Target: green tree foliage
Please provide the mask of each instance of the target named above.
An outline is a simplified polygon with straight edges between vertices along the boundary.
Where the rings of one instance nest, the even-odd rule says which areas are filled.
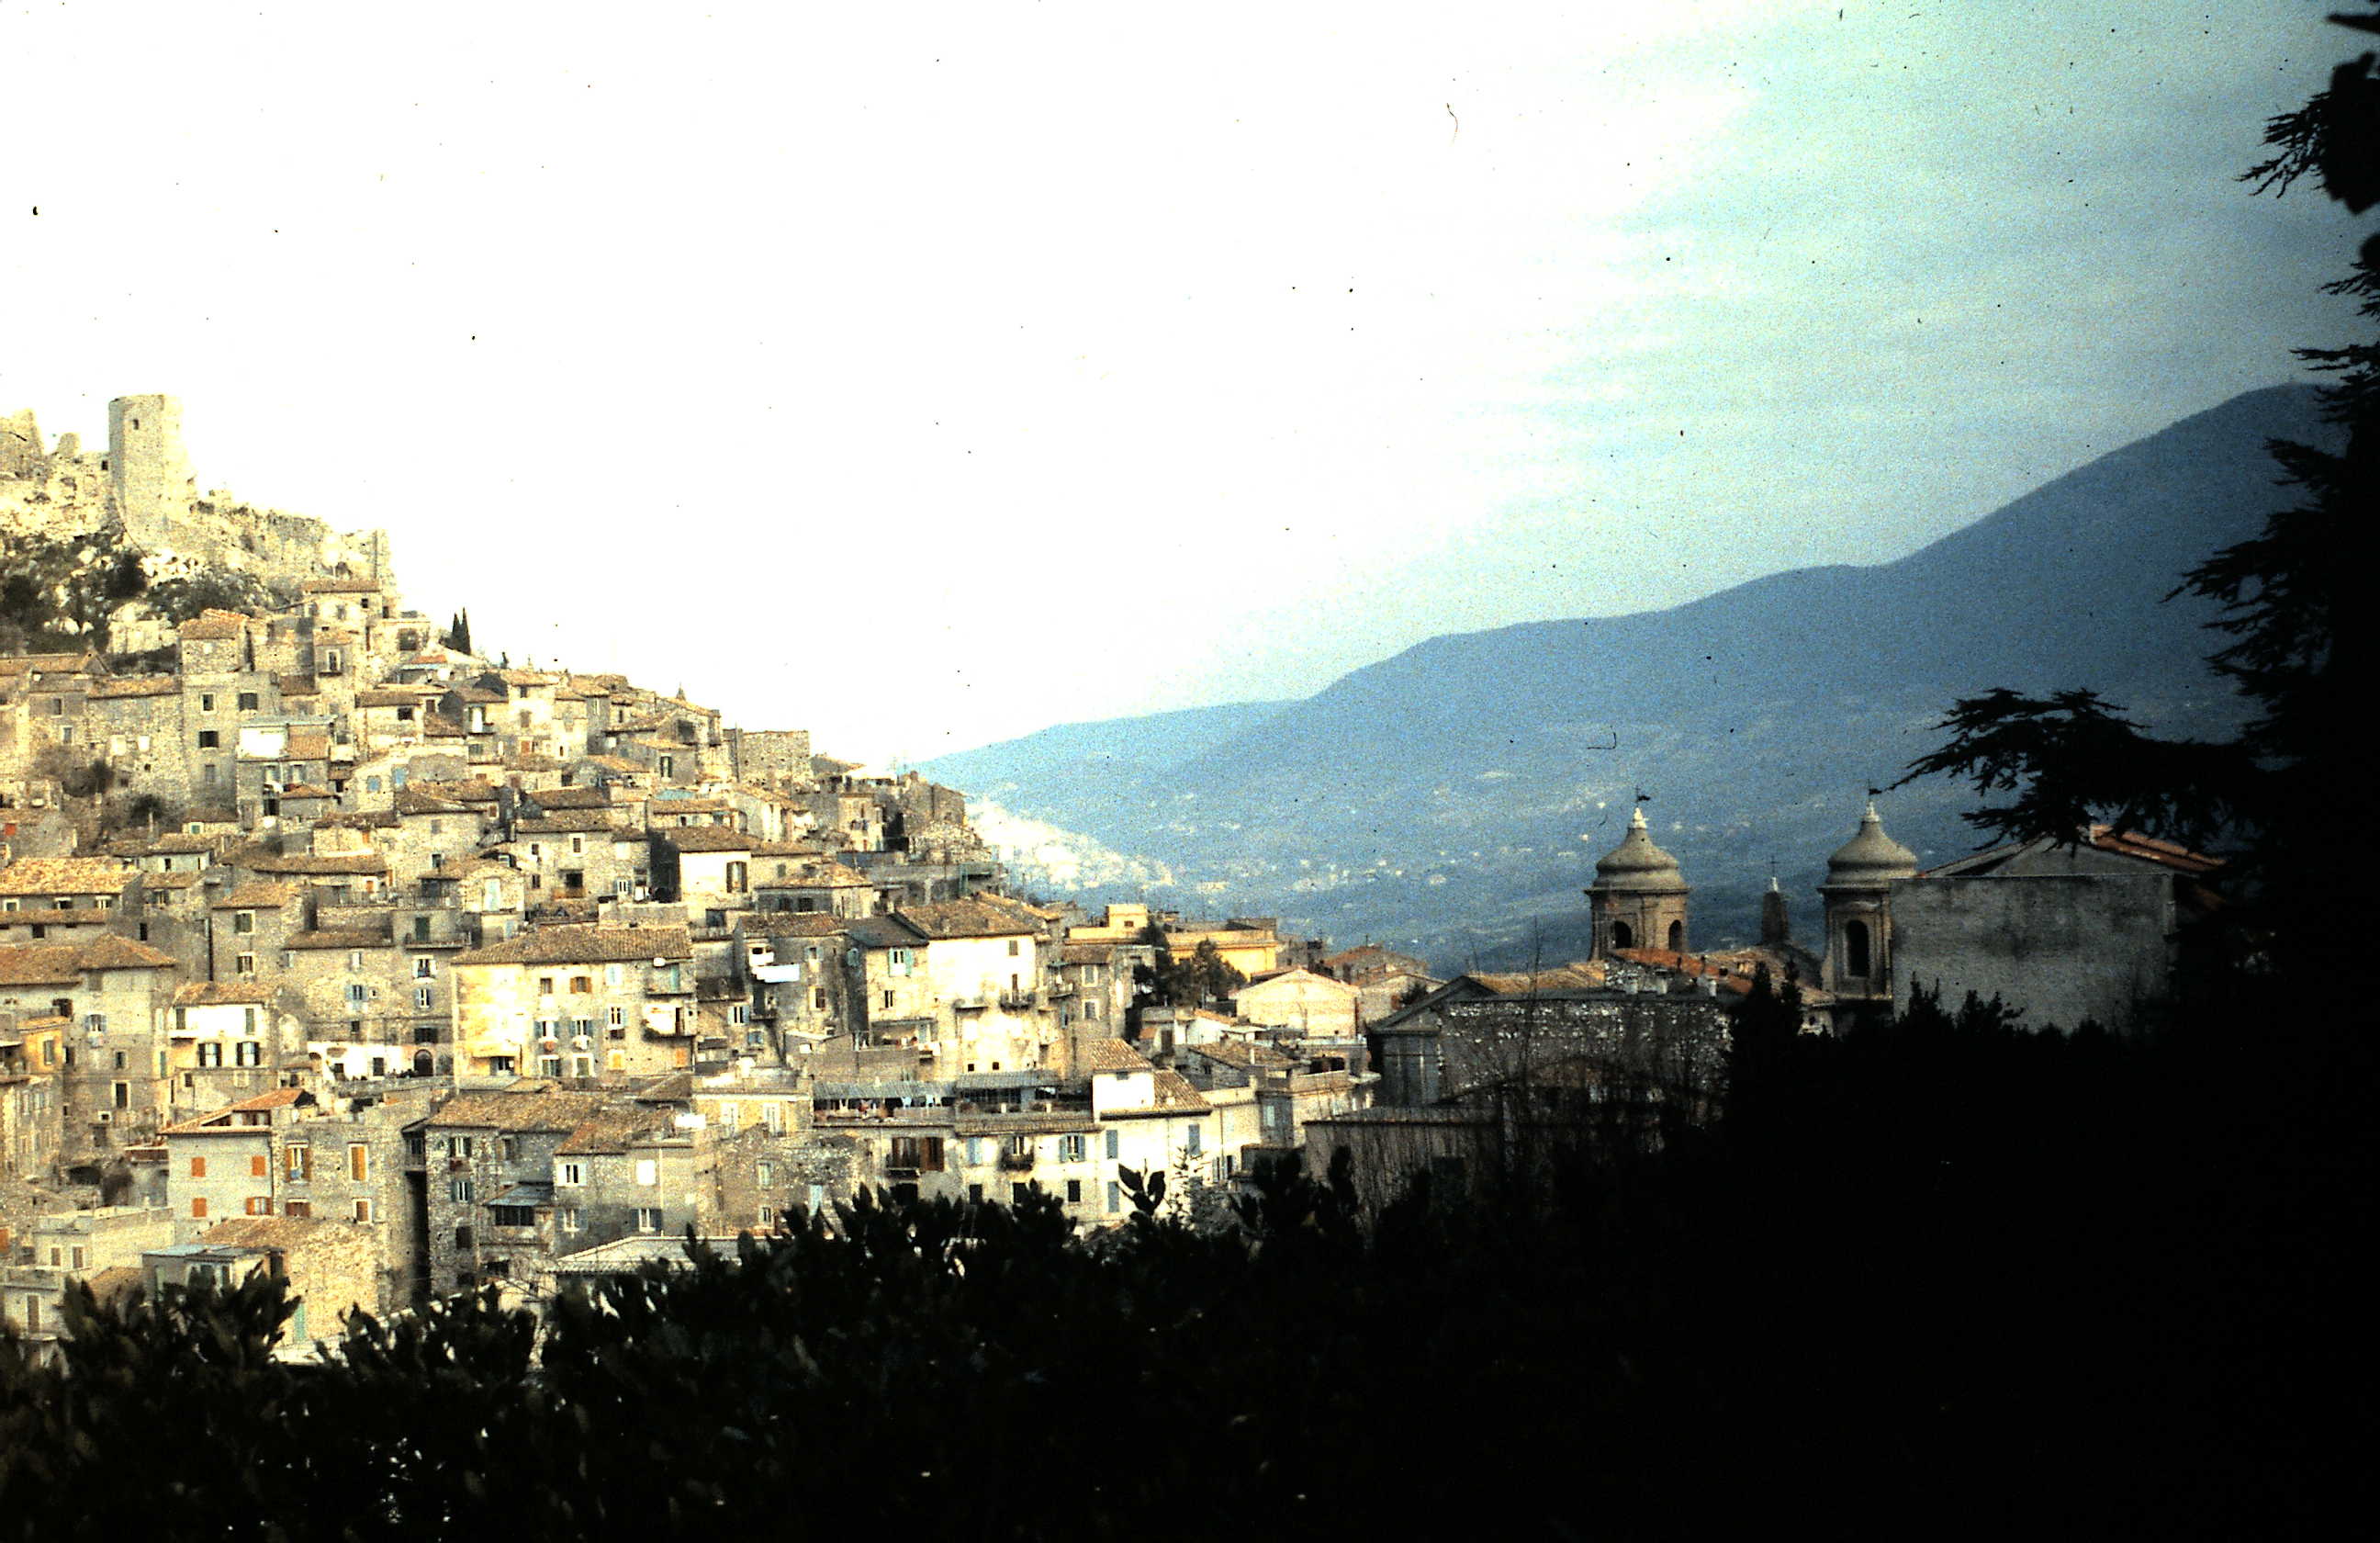
[[[151,586],[147,598],[149,605],[166,620],[176,625],[193,619],[208,609],[261,614],[274,609],[278,600],[270,587],[253,575],[235,570],[212,569],[188,576],[160,579]]]
[[[456,611],[440,640],[444,647],[465,654],[473,653],[468,608]]]

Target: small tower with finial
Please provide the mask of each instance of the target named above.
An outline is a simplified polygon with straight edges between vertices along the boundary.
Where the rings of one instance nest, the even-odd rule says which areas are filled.
[[[1839,998],[1886,1001],[1892,998],[1890,883],[1917,875],[1916,854],[1887,834],[1871,796],[1854,837],[1829,857],[1828,881],[1820,889],[1825,906],[1827,942],[1822,985]]]
[[[1690,889],[1675,858],[1653,844],[1643,811],[1642,796],[1621,844],[1596,863],[1596,880],[1585,893],[1589,899],[1594,958],[1606,958],[1619,949],[1645,948],[1686,951]]]

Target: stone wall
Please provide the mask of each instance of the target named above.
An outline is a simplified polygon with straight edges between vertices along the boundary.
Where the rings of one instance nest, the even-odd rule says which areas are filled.
[[[1909,880],[1893,883],[1890,903],[1896,1009],[1905,1011],[1915,989],[1937,990],[1944,1007],[1955,1011],[1970,990],[1987,1001],[1995,995],[2025,1013],[2024,1027],[2074,1028],[2090,1020],[2113,1032],[2129,1032],[2169,989],[2176,924],[2171,875],[2097,873]]]

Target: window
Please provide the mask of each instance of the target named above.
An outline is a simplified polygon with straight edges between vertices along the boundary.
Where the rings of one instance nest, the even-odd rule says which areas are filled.
[[[219,731],[204,730],[197,732],[198,748],[204,749],[218,748],[220,740]]]
[[[200,711],[214,711],[214,696],[210,693],[201,693],[200,698]]]
[[[1007,942],[1007,954],[1012,957],[1019,956],[1020,952],[1020,941],[1012,939]]]
[[[368,1182],[370,1177],[370,1159],[368,1145],[358,1143],[348,1146],[348,1168],[350,1179],[358,1183]]]
[[[658,1185],[658,1169],[656,1160],[637,1160],[635,1166],[635,1182],[640,1186],[652,1186]]]
[[[571,838],[571,852],[575,855],[584,854],[585,849],[585,840],[583,836],[574,834]]]
[[[494,1225],[501,1227],[528,1228],[535,1224],[535,1213],[532,1207],[499,1205],[492,1208],[492,1219]]]
[[[591,978],[587,976],[575,976],[570,978],[570,990],[572,994],[589,994],[592,990]]]
[[[434,979],[434,961],[427,956],[415,959],[413,966],[413,975],[416,979]],[[427,918],[418,918],[426,922]]]
[[[250,910],[241,910],[235,913],[233,929],[235,935],[246,935],[252,934],[254,930],[254,913]]]
[[[449,1188],[450,1201],[460,1204],[470,1204],[475,1197],[475,1188],[473,1181],[468,1176],[451,1179]]]
[[[896,948],[890,951],[889,973],[897,977],[910,976],[914,972],[915,956],[913,949]]]
[[[719,1105],[719,1124],[722,1134],[735,1134],[740,1123],[740,1108],[738,1104],[730,1102]]]
[[[1012,1205],[1022,1207],[1028,1201],[1031,1187],[1029,1184],[1025,1182],[1014,1182],[1012,1185]]]
[[[541,996],[551,996],[554,994],[555,977],[540,977],[538,980],[538,993]]]
[[[310,1219],[310,1202],[303,1199],[289,1199],[283,1202],[282,1209],[285,1215],[292,1219]]]
[[[284,1148],[285,1178],[291,1183],[310,1183],[310,1145],[293,1144]]]
[[[257,974],[256,955],[250,953],[237,954],[235,959],[235,974],[241,976],[252,977]]]
[[[558,1185],[580,1185],[584,1184],[584,1165],[577,1161],[558,1162],[555,1169],[555,1181]]]
[[[189,1160],[189,1176],[194,1179],[200,1179],[207,1176],[207,1160],[202,1157],[194,1157]]]
[[[249,1167],[251,1177],[264,1178],[269,1176],[269,1159],[266,1153],[256,1153],[251,1155]]]
[[[1202,1148],[1202,1128],[1199,1124],[1194,1124],[1187,1127],[1185,1135],[1184,1151],[1193,1156],[1200,1155]]]
[[[1111,1129],[1105,1132],[1105,1156],[1110,1160],[1117,1159],[1120,1155],[1120,1132],[1114,1129]]]
[[[475,1238],[473,1229],[468,1225],[455,1227],[454,1233],[454,1246],[458,1250],[467,1250],[475,1247]]]
[[[190,1208],[190,1216],[194,1219],[205,1219],[208,1215],[208,1200],[206,1197],[200,1196],[191,1197]]]
[[[1087,1160],[1087,1139],[1081,1133],[1061,1136],[1060,1144],[1060,1161],[1077,1162]]]
[[[446,1136],[444,1149],[447,1156],[468,1158],[475,1155],[476,1138],[470,1136]]]
[[[345,992],[346,999],[351,1010],[363,1006],[369,1002],[370,989],[366,983],[357,982],[346,985]]]
[[[755,1176],[756,1184],[764,1188],[770,1186],[773,1181],[773,1165],[766,1160],[756,1164]]]
[[[1066,1202],[1071,1205],[1080,1204],[1082,1199],[1082,1181],[1078,1179],[1067,1179],[1065,1183],[1065,1193]]]
[[[414,1006],[416,1012],[427,1012],[431,1010],[434,1004],[434,988],[428,986],[417,987],[414,993]]]
[[[507,1162],[516,1161],[519,1157],[519,1142],[516,1136],[506,1135],[498,1137],[498,1155],[501,1160]]]
[[[580,1208],[574,1206],[561,1209],[557,1213],[557,1220],[560,1230],[566,1233],[576,1233],[583,1231],[583,1215]]]
[[[262,1063],[263,1045],[256,1040],[242,1040],[235,1044],[235,1065],[249,1068],[261,1067]]]
[[[260,704],[259,694],[254,692],[242,692],[237,694],[237,711],[254,711],[259,710]]]
[[[1864,978],[1870,974],[1871,950],[1869,932],[1864,921],[1852,920],[1846,923],[1844,933],[1846,961],[1845,973],[1851,977]]]
[[[217,1041],[202,1041],[196,1046],[197,1056],[196,1064],[202,1069],[220,1068],[223,1064],[223,1045]]]
[[[370,1222],[373,1219],[373,1201],[368,1198],[358,1198],[353,1201],[353,1220],[358,1222]]]
[[[638,1208],[636,1212],[636,1224],[638,1232],[645,1233],[658,1233],[662,1230],[663,1221],[662,1211],[658,1208]]]
[[[607,1024],[609,1027],[615,1029],[625,1028],[626,1021],[625,1007],[615,1005],[607,1008]]]
[[[250,1216],[270,1215],[273,1211],[273,1204],[269,1197],[247,1197],[244,1203],[244,1213]]]

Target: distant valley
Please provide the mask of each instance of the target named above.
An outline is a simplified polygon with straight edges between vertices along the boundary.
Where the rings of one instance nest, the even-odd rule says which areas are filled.
[[[1249,703],[1065,726],[930,761],[923,771],[972,795],[1026,885],[1091,899],[1141,895],[1198,913],[1257,910],[1346,944],[1371,939],[1419,953],[1442,969],[1562,959],[1585,952],[1584,889],[1641,787],[1657,835],[1695,884],[1696,942],[1712,946],[1750,935],[1770,872],[1778,874],[1808,936],[1826,856],[1853,831],[1864,789],[1887,784],[1941,736],[1932,726],[1953,699],[1988,689],[2093,686],[2165,732],[2224,733],[2239,707],[2203,666],[2209,606],[2166,597],[2182,572],[2216,548],[2252,534],[2281,499],[2267,439],[2330,440],[2309,386],[2248,393],[2085,465],[1910,556],[1883,565],[1809,568],[1772,576],[1665,611],[1525,625],[1436,638],[1345,676],[1305,701]],[[1971,850],[1972,790],[1937,782],[1896,792],[1884,804],[1890,829],[1931,863]]]

